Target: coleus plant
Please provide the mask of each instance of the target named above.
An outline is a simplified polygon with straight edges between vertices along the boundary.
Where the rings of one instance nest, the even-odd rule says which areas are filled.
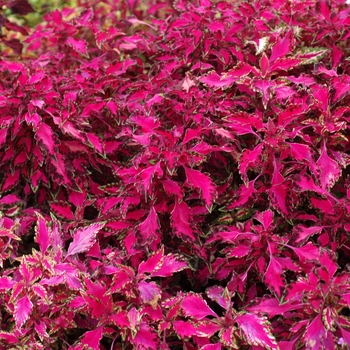
[[[0,247],[1,349],[215,349],[344,349],[350,346],[349,249],[350,211],[349,148],[349,6],[342,0],[306,0],[302,2],[178,0],[77,1],[77,6],[47,13],[35,28],[22,28],[19,17],[33,10],[27,0],[1,2],[2,47],[0,65]]]

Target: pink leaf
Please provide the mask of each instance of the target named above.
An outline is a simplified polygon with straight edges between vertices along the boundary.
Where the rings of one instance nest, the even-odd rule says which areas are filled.
[[[17,282],[13,281],[10,277],[0,277],[0,291],[6,291],[12,288],[16,283]]]
[[[280,297],[281,296],[281,292],[285,285],[285,282],[282,275],[283,273],[281,264],[273,257],[272,258],[271,256],[270,261],[265,273],[265,281],[270,288]]]
[[[0,339],[5,341],[10,344],[18,344],[19,340],[18,337],[13,334],[10,333],[5,331],[0,331]]]
[[[319,248],[315,246],[310,242],[308,242],[305,246],[301,247],[295,247],[289,246],[298,256],[301,262],[310,261],[318,261],[320,256]]]
[[[294,232],[298,234],[298,238],[296,240],[297,243],[306,239],[315,234],[316,234],[320,233],[323,229],[323,226],[318,226],[306,227],[302,225],[298,225],[294,227]]]
[[[20,174],[19,170],[15,170],[14,173],[9,173],[5,174],[5,179],[2,184],[1,188],[1,192],[5,192],[10,190],[15,186],[17,185],[20,179]]]
[[[164,257],[164,247],[162,246],[160,250],[156,252],[145,261],[142,261],[140,265],[139,264],[138,273],[139,275],[147,273],[151,273],[162,266]]]
[[[337,162],[332,159],[327,155],[327,151],[325,145],[326,144],[324,144],[321,155],[317,161],[317,165],[319,169],[319,178],[321,186],[324,189],[328,189],[332,187],[338,179],[341,173],[341,170]]]
[[[161,297],[161,290],[158,285],[154,282],[139,281],[138,285],[138,289],[140,293],[141,300],[145,303],[152,305],[154,307],[156,306],[158,301]]]
[[[0,131],[0,147],[1,147],[5,144],[7,136],[8,130],[8,128],[1,128]]]
[[[152,206],[147,217],[139,226],[139,228],[143,244],[144,243],[149,242],[154,240],[157,236],[159,229],[158,216],[156,210]]]
[[[64,202],[60,202],[56,203],[50,202],[49,205],[54,214],[66,220],[75,220],[74,214],[73,213],[69,204]]]
[[[94,330],[85,332],[81,341],[83,345],[84,344],[85,345],[90,349],[96,350],[100,349],[100,341],[102,338],[102,328],[104,327],[99,327]]]
[[[39,244],[40,250],[43,254],[47,252],[46,251],[50,244],[50,239],[51,231],[46,221],[43,216],[38,213],[36,213],[37,217],[37,224],[35,228],[36,236],[36,242]]]
[[[242,154],[239,160],[239,171],[241,175],[242,179],[246,185],[247,186],[249,182],[249,180],[247,174],[248,169],[252,166],[256,168],[261,162],[262,157],[263,145],[264,144],[260,143],[252,150],[245,149],[242,153]]]
[[[210,308],[209,307],[206,302],[200,295],[194,294],[190,294],[186,296],[185,296],[183,300],[181,305],[184,313],[187,317],[191,317],[195,319],[196,320],[200,320],[204,318],[209,315],[213,316],[218,317],[216,313]]]
[[[210,207],[212,203],[215,196],[215,186],[210,178],[206,175],[200,172],[201,171],[194,170],[184,166],[188,183],[195,187],[200,189],[202,194],[202,196],[207,206]]]
[[[165,192],[169,194],[174,194],[181,198],[183,197],[183,190],[179,185],[178,183],[172,180],[163,180],[162,182]]]
[[[105,223],[94,223],[87,227],[76,229],[73,240],[70,244],[67,253],[66,257],[76,254],[88,251],[92,246],[95,242],[96,236],[98,232],[102,229]]]
[[[54,134],[52,131],[51,127],[46,124],[42,122],[38,128],[35,134],[35,139],[38,140],[38,146],[46,152],[47,152],[51,155],[54,155],[56,150],[56,144],[54,138]]]
[[[28,319],[33,307],[33,305],[28,296],[24,296],[15,303],[15,310],[14,315],[17,327],[20,328],[27,319]]]
[[[308,326],[305,333],[304,338],[308,349],[315,350],[324,349],[323,344],[324,339],[326,338],[326,334],[327,332],[322,322],[321,314],[317,315],[314,319]]]
[[[270,63],[272,63],[278,59],[278,58],[283,57],[288,53],[290,52],[291,48],[291,35],[292,31],[289,31],[285,36],[283,39],[278,40],[276,44],[272,47],[272,50],[270,58]]]
[[[172,324],[176,333],[182,338],[187,338],[197,334],[197,332],[196,328],[192,323],[179,320],[180,321],[176,321],[172,322]]]
[[[274,338],[271,333],[265,319],[258,316],[254,314],[244,314],[236,317],[236,321],[240,329],[243,333],[247,341],[251,345],[259,345],[266,349],[279,349]]]
[[[88,57],[87,48],[87,42],[84,40],[75,39],[71,37],[66,40],[66,44],[70,46],[77,52],[83,55],[84,56]]]
[[[187,204],[183,201],[180,204],[176,199],[174,208],[171,214],[172,225],[174,229],[177,236],[194,241],[195,239],[192,228],[191,227],[190,220],[192,216],[190,209]]]
[[[187,72],[184,80],[182,84],[182,89],[186,91],[188,93],[191,87],[196,85],[195,81],[191,79],[190,75],[187,73],[189,72]]]
[[[266,313],[270,319],[278,315],[282,315],[287,312],[293,310],[303,307],[303,303],[290,303],[292,302],[280,304],[280,302],[275,298],[270,298],[260,301],[257,305],[251,306],[246,308],[246,310],[255,312],[259,312]]]
[[[199,349],[201,350],[220,350],[222,349],[222,345],[220,343],[216,343],[214,344],[210,344],[204,345],[204,346]]]
[[[156,340],[157,336],[145,322],[141,322],[139,329],[136,334],[134,338],[130,340],[136,347],[134,348],[139,349],[150,349],[154,350],[159,349],[159,347]]]
[[[184,269],[188,268],[188,267],[187,263],[178,259],[177,259],[175,255],[168,254],[168,255],[163,257],[161,264],[157,265],[160,267],[155,268],[155,270],[150,273],[151,277],[167,277],[171,276],[176,272],[178,272]]]

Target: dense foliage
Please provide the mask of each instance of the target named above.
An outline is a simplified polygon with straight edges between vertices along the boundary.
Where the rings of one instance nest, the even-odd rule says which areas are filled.
[[[252,349],[340,349],[350,347],[350,176],[350,131],[350,7],[342,0],[260,0],[240,1],[178,0],[78,1],[77,7],[51,11],[31,30],[19,19],[34,10],[26,0],[1,1],[0,120],[0,311],[0,349],[185,349],[189,350]]]

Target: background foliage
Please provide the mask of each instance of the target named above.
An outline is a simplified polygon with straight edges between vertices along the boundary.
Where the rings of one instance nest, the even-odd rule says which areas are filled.
[[[350,8],[343,0],[261,1],[109,1],[80,0],[58,10],[56,2],[29,3],[25,0],[1,1],[0,120],[0,349],[194,349],[209,350],[232,349],[338,349],[350,347],[350,316],[349,231],[350,227],[349,150],[349,67]]]

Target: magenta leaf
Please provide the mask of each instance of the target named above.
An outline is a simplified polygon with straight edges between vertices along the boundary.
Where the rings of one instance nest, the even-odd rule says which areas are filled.
[[[316,316],[306,329],[305,335],[304,336],[305,342],[308,348],[312,350],[321,349],[323,349],[323,343],[325,339],[327,336],[327,332],[322,322],[321,314],[317,315],[319,316]]]
[[[76,229],[74,234],[73,241],[69,245],[66,257],[76,254],[88,251],[92,247],[95,242],[97,233],[104,227],[105,223],[94,223],[87,227],[81,228]]]
[[[151,277],[168,277],[172,275],[176,272],[182,271],[184,269],[188,268],[188,264],[184,261],[182,261],[177,257],[175,255],[167,254],[169,255],[164,256],[161,262],[151,273]]]
[[[66,40],[66,44],[72,47],[75,51],[84,56],[88,57],[87,48],[87,43],[85,40],[75,39],[71,37]]]
[[[39,244],[40,250],[43,254],[46,253],[48,246],[49,248],[51,236],[51,231],[46,220],[45,220],[43,216],[38,213],[36,213],[37,217],[37,224],[35,228],[36,236],[36,242]]]
[[[42,122],[39,126],[35,134],[35,137],[38,141],[39,147],[50,154],[53,155],[55,154],[56,146],[57,148],[56,143],[54,139],[54,135],[51,128],[46,124]]]
[[[272,63],[278,59],[278,58],[283,57],[288,53],[291,51],[292,40],[291,39],[292,31],[289,31],[284,37],[283,39],[279,39],[276,43],[272,48],[272,50],[270,58],[270,63]]]
[[[209,315],[213,316],[218,317],[216,313],[211,309],[209,307],[206,302],[200,295],[194,294],[187,294],[189,295],[185,296],[181,303],[182,309],[185,315],[189,317],[193,318],[196,320],[200,320],[204,318]]]
[[[332,159],[328,156],[326,148],[324,143],[324,145],[322,148],[321,156],[319,158],[316,163],[318,167],[319,171],[319,174],[318,174],[321,186],[324,189],[328,189],[332,187],[338,179],[341,173],[341,170],[337,162]]]
[[[215,187],[211,179],[206,175],[202,173],[201,172],[184,166],[188,183],[195,187],[200,189],[202,194],[202,196],[207,206],[210,207],[212,203],[215,196]]]
[[[28,296],[25,296],[21,298],[15,303],[15,310],[14,315],[16,323],[16,325],[19,329],[24,324],[29,317],[31,313],[33,306],[33,305]]]
[[[73,213],[69,204],[64,202],[51,202],[49,204],[54,214],[66,220],[75,220],[74,214]]]
[[[172,225],[176,234],[180,237],[183,237],[188,240],[192,241],[196,240],[192,230],[190,222],[191,214],[190,209],[187,204],[183,201],[179,203],[175,200],[175,205],[173,210],[171,214],[171,217]]]
[[[138,285],[138,289],[140,294],[141,299],[144,303],[149,304],[155,307],[158,301],[161,297],[161,290],[158,285],[154,282],[139,281]]]
[[[271,257],[267,268],[265,272],[265,281],[267,284],[277,295],[279,297],[281,296],[282,290],[285,284],[285,282],[283,278],[283,270],[281,264],[273,257]]]
[[[191,337],[197,334],[197,330],[196,328],[191,322],[187,321],[188,322],[184,321],[178,320],[180,321],[174,321],[172,324],[177,335],[182,338],[186,338]]]
[[[81,338],[81,343],[89,348],[94,349],[99,349],[100,347],[100,341],[102,338],[102,331],[103,327],[99,327],[94,330],[85,332],[82,339]]]
[[[279,349],[276,342],[275,338],[272,336],[270,328],[268,324],[265,319],[253,314],[245,314],[239,316],[235,319],[240,329],[246,338],[248,343],[252,345],[258,345],[266,349]]]
[[[154,207],[151,207],[150,211],[147,217],[139,226],[140,234],[141,234],[142,242],[146,243],[156,239],[159,228],[158,216],[156,211]]]

